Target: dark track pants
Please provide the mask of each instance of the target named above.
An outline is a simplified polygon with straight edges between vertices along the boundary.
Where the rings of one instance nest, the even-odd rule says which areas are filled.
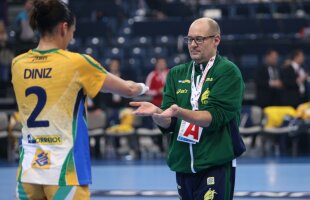
[[[231,162],[220,166],[216,166],[199,173],[176,173],[176,178],[179,196],[183,200],[232,200],[233,198],[234,187],[235,179],[235,167],[233,167]]]

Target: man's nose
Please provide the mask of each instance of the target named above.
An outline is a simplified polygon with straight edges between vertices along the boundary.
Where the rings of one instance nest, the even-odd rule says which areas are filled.
[[[193,41],[189,41],[188,45],[191,46],[197,46],[197,44],[195,40],[191,40]]]

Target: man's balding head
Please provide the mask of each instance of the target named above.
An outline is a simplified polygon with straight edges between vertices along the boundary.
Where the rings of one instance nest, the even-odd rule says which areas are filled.
[[[205,31],[207,35],[220,35],[221,33],[220,28],[217,22],[214,20],[210,18],[204,17],[205,18],[200,18],[196,20],[191,24],[190,29],[194,28],[198,28],[202,30],[203,31]]]

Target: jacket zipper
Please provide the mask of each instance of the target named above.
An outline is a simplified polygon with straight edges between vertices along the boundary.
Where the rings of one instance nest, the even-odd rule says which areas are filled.
[[[193,148],[191,142],[189,145],[191,146],[189,146],[191,161],[191,170],[193,173],[197,173],[196,172],[194,168],[194,161]]]

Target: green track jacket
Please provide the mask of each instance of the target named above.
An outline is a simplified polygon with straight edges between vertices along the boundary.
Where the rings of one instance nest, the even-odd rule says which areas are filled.
[[[214,64],[208,73],[199,99],[199,110],[206,110],[210,112],[212,116],[212,122],[209,127],[203,129],[199,143],[193,144],[177,141],[177,138],[180,126],[182,120],[178,118],[169,129],[160,128],[162,132],[171,134],[167,162],[172,171],[187,173],[195,173],[209,168],[216,165],[220,165],[232,161],[235,157],[232,142],[229,122],[234,119],[239,125],[244,88],[244,84],[241,73],[236,65],[217,54]],[[193,61],[179,65],[172,68],[168,74],[163,94],[162,110],[164,110],[175,104],[183,108],[191,110],[192,108],[190,101],[191,91],[191,77]],[[195,66],[195,78],[203,73],[199,66]]]

